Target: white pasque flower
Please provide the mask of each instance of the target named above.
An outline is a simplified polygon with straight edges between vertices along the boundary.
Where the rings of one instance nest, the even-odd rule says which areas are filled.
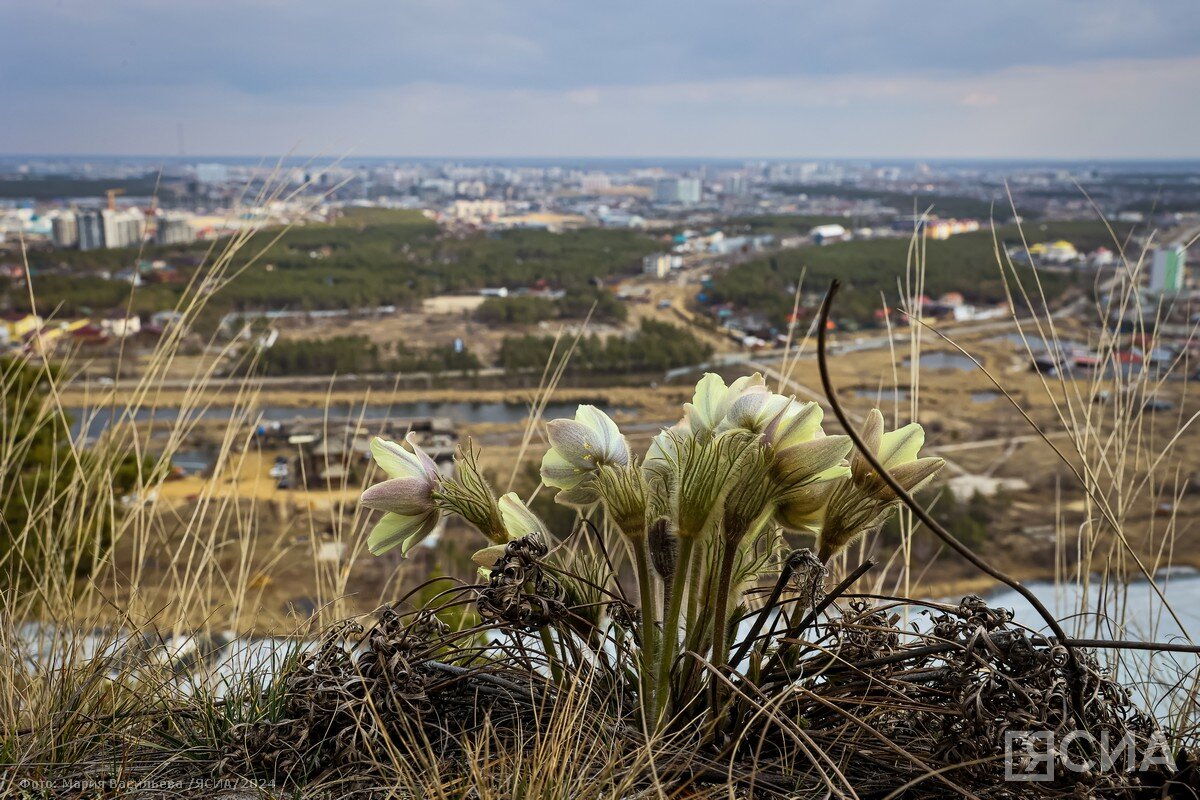
[[[819,558],[823,561],[844,550],[859,536],[879,528],[897,508],[898,496],[859,451],[850,457],[850,474],[837,481],[830,493],[818,537]],[[872,452],[894,480],[908,493],[915,492],[929,483],[944,464],[944,460],[937,457],[917,457],[924,442],[924,429],[916,422],[885,434],[883,414],[874,408],[868,415],[860,434],[866,449]]]
[[[373,458],[389,479],[372,486],[363,492],[360,503],[365,507],[386,512],[368,535],[368,548],[373,555],[380,555],[400,544],[402,556],[406,554],[432,531],[441,517],[433,496],[440,483],[441,476],[434,461],[417,445],[414,434],[409,432],[404,441],[412,448],[411,452],[399,443],[375,437],[371,440],[370,447]]]
[[[736,403],[746,395],[760,394],[766,397],[771,397],[762,375],[757,373],[739,378],[727,385],[719,375],[707,372],[697,384],[692,402],[685,404],[684,422],[692,435],[701,438],[717,433]]]
[[[630,461],[630,452],[626,440],[614,422],[603,412],[591,405],[580,405],[573,420],[567,419],[552,420],[547,424],[548,436],[551,447],[544,456],[541,467],[541,477],[545,485],[560,489],[557,501],[565,504],[584,505],[594,502],[599,498],[589,481],[602,465],[626,466]]]
[[[516,493],[509,492],[499,498],[498,505],[508,542],[513,541],[535,533],[548,538],[546,526],[525,504]],[[472,556],[472,561],[479,566],[489,570],[504,553],[507,542],[494,544],[475,552]]]
[[[763,435],[764,441],[774,454],[773,476],[780,486],[784,503],[795,501],[815,484],[829,481],[846,474],[849,470],[841,464],[853,447],[853,443],[847,435],[826,435],[822,429],[823,411],[816,402],[800,403],[792,399],[767,425]]]
[[[850,472],[842,463],[852,447],[852,441],[845,435],[827,436],[822,429],[823,411],[816,402],[801,403],[794,398],[766,392],[751,391],[743,394],[734,401],[718,431],[745,430],[760,434],[762,443],[772,454],[771,475],[779,490],[780,519],[786,526],[799,529],[811,527],[814,513],[820,510],[827,488],[816,487]]]

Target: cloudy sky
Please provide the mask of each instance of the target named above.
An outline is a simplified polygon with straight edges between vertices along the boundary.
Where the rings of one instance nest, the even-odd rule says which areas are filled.
[[[1195,0],[1005,0],[994,2],[747,0],[602,0],[39,0],[0,0],[0,153],[178,154],[182,139],[187,154],[256,155],[575,156],[1200,158],[1200,11]]]

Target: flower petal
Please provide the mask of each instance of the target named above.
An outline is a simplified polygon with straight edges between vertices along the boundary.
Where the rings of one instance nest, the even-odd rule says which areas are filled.
[[[793,399],[768,425],[765,432],[769,441],[778,449],[784,449],[812,439],[820,434],[823,417],[823,409],[815,402],[801,403]]]
[[[516,493],[510,492],[499,498],[498,503],[501,517],[510,540],[514,540],[533,533],[544,533],[546,528],[540,519],[532,513]]]
[[[916,423],[911,423],[899,429],[882,435],[881,443],[877,451],[880,462],[889,470],[898,465],[914,460],[924,443],[925,435],[922,425]]]
[[[755,372],[748,376],[744,376],[736,379],[728,386],[729,401],[731,402],[742,394],[749,391],[754,392],[766,390],[765,380],[763,376],[760,372]]]
[[[589,470],[595,468],[598,454],[592,430],[582,423],[574,420],[556,419],[547,423],[547,435],[552,448],[566,461],[574,466]]]
[[[415,477],[402,477],[388,480],[371,486],[363,492],[360,502],[365,507],[408,516],[422,515],[433,509],[432,496],[433,486],[423,478]]]
[[[407,434],[405,438],[406,443],[411,447],[412,452],[423,471],[431,483],[435,483],[441,479],[441,473],[436,464],[418,444],[416,432],[414,431]]]
[[[629,451],[626,440],[613,420],[601,410],[591,405],[580,405],[577,410],[575,419],[593,432],[592,442],[598,451],[597,457],[602,463],[624,465],[629,462]]]
[[[669,429],[665,429],[655,436],[651,441],[642,464],[644,473],[651,475],[668,484],[678,462],[679,454],[679,437],[687,435],[686,429],[681,423]]]
[[[435,511],[421,516],[408,516],[392,513],[385,514],[368,535],[368,549],[374,555],[378,556],[401,544],[401,555],[406,556],[411,549],[423,539],[437,526],[438,515]]]
[[[881,412],[877,409],[873,409],[868,413],[860,432],[860,436],[866,449],[873,454],[878,452],[882,439],[884,427],[884,420]],[[855,482],[867,482],[874,474],[874,470],[861,452],[856,451],[851,458],[851,466]]]
[[[586,470],[569,462],[555,449],[549,449],[543,457],[540,472],[542,482],[548,486],[563,489],[570,489],[579,484],[588,474]]]
[[[768,391],[749,391],[734,399],[722,423],[718,426],[720,430],[741,429],[763,434],[773,421],[785,412],[793,400],[788,397],[767,392]]]
[[[905,490],[911,493],[917,491],[931,481],[936,474],[944,465],[944,460],[937,457],[926,457],[907,462],[888,471]]]
[[[816,531],[821,523],[829,497],[839,484],[839,481],[831,480],[812,484],[789,494],[788,499],[777,507],[776,520],[786,528],[797,531]]]
[[[808,483],[816,479],[819,474],[834,467],[846,457],[853,445],[848,436],[836,435],[813,439],[776,452],[776,474],[782,488],[786,490]]]
[[[871,409],[864,422],[860,435],[867,449],[878,454],[885,426],[883,415],[879,409]]]
[[[724,413],[723,405],[728,389],[723,379],[715,373],[706,373],[697,384],[691,403],[685,405],[686,415],[693,433],[709,432],[719,423]]]
[[[556,503],[571,506],[590,506],[600,500],[599,492],[593,486],[595,480],[586,480],[571,488],[559,491],[555,498]]]
[[[763,376],[757,373],[739,378],[727,386],[719,375],[707,372],[697,384],[692,403],[685,405],[685,417],[693,434],[702,436],[730,426],[722,426],[734,403],[746,394],[758,394],[769,395]]]
[[[410,477],[420,476],[423,472],[421,462],[401,445],[395,442],[377,437],[373,437],[370,443],[370,450],[377,464],[389,478]]]
[[[482,568],[488,571],[489,575],[491,570],[499,559],[505,554],[506,544],[496,544],[479,550],[472,554],[471,558],[473,563]]]

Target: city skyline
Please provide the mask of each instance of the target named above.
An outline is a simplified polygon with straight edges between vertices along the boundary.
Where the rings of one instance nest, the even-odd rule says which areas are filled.
[[[1122,160],[1199,158],[1200,107],[1186,101],[1200,77],[1200,22],[1184,2],[1141,6],[1126,2],[1062,3],[1048,7],[1024,1],[997,7],[946,7],[932,2],[898,5],[868,0],[811,9],[764,1],[735,7],[724,3],[641,6],[621,2],[599,9],[543,3],[342,4],[248,0],[220,6],[123,0],[99,7],[68,0],[54,6],[0,3],[0,25],[19,33],[0,55],[0,106],[8,111],[0,152],[17,155],[242,155],[258,153],[431,158],[814,158]]]

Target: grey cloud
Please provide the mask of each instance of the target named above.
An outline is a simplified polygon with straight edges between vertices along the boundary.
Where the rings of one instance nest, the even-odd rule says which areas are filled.
[[[69,86],[217,84],[252,93],[337,90],[428,81],[489,88],[561,89],[578,86],[782,76],[929,72],[954,75],[994,70],[1020,64],[1065,64],[1101,58],[1161,58],[1200,54],[1200,19],[1191,0],[1139,3],[1120,0],[1010,1],[999,3],[896,2],[892,0],[804,3],[763,0],[672,2],[617,0],[601,3],[530,0],[519,2],[456,0],[383,2],[308,0],[177,0],[167,3],[144,0],[64,0],[57,4],[10,3],[0,8],[1,27],[13,33],[0,51],[0,77],[47,90]]]
[[[996,3],[872,0],[808,3],[780,0],[566,2],[562,0],[119,0],[34,3],[0,0],[0,109],[0,152],[174,152],[178,124],[183,124],[191,152],[276,153],[290,149],[327,154],[820,155],[1197,155],[1183,119],[1196,114],[1187,101],[1200,77],[1200,18],[1190,0],[1139,3],[1122,0],[1009,1]],[[1171,126],[1145,126],[1154,109],[1173,106]]]

